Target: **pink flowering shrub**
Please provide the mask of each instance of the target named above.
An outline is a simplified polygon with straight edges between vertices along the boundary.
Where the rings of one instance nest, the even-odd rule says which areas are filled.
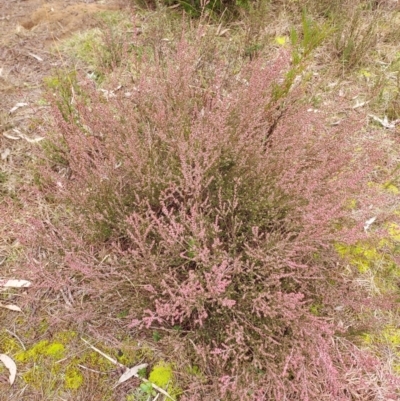
[[[359,151],[354,152],[353,134],[360,125],[354,118],[338,126],[328,124],[328,118],[335,110],[308,111],[301,101],[301,87],[282,92],[291,57],[283,52],[273,60],[256,59],[246,62],[236,74],[227,62],[206,51],[207,42],[199,38],[192,42],[183,40],[158,52],[142,52],[132,56],[133,84],[105,98],[90,82],[73,83],[75,90],[60,95],[53,100],[55,122],[53,138],[46,144],[47,159],[41,188],[50,201],[66,206],[69,217],[55,221],[40,239],[55,254],[61,268],[45,279],[75,288],[84,286],[91,295],[122,291],[129,297],[127,281],[140,290],[140,296],[132,294],[132,317],[130,328],[136,330],[178,327],[182,334],[178,344],[191,352],[193,365],[200,366],[207,378],[192,377],[183,400],[381,400],[390,398],[390,379],[374,376],[375,368],[372,358],[363,357],[352,344],[342,338],[346,333],[334,315],[334,309],[352,308],[362,301],[363,294],[354,292],[332,247],[341,228],[350,227],[340,238],[351,240],[360,229],[358,222],[350,220],[344,207],[375,162]],[[108,265],[103,264],[102,249],[116,256]]]

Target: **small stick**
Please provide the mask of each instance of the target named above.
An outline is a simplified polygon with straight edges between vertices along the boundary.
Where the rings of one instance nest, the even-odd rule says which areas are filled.
[[[107,359],[112,363],[116,365],[121,367],[126,368],[123,364],[120,363],[116,360],[112,358],[106,354],[104,353],[100,350],[92,345],[86,340],[81,337],[81,340],[87,344],[88,346],[101,355]]]
[[[125,366],[101,351],[92,345],[86,340],[81,337],[81,340],[84,342],[91,348],[114,364],[124,368],[126,369],[126,366]],[[141,377],[137,374],[132,375],[141,380],[145,383],[150,383],[155,390],[162,394],[166,397],[173,401],[177,401],[169,395],[165,390],[146,379]]]
[[[26,350],[26,348],[20,338],[15,333],[10,331],[11,330],[6,329],[6,330],[9,334],[13,336],[19,341],[21,345],[24,350],[25,352]]]
[[[81,367],[83,369],[99,374],[103,374],[103,375],[107,374],[107,373],[92,369],[80,364],[77,364],[77,366]]]

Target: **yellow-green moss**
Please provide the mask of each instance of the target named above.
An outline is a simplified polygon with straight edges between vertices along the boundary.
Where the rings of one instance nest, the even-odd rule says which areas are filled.
[[[365,345],[369,345],[373,344],[374,340],[374,336],[372,334],[368,333],[364,333],[361,335],[361,339],[362,341]]]
[[[389,183],[384,186],[384,187],[387,192],[388,190],[388,192],[396,195],[400,193],[399,188],[391,183]]]
[[[360,76],[364,77],[362,78],[366,78],[369,79],[370,78],[372,74],[366,69],[360,69],[359,72]]]
[[[67,348],[73,348],[79,340],[77,333],[73,331],[62,331],[54,334],[53,341],[41,340],[26,350],[17,352],[14,357],[24,372],[22,375],[23,380],[32,387],[39,388],[46,394],[60,391],[71,390],[78,390],[84,382],[84,376],[79,369],[78,364],[83,364],[86,366],[102,371],[108,371],[113,365],[108,360],[97,353],[89,349],[78,357],[68,358]],[[107,393],[107,385],[101,386],[103,396]],[[112,349],[106,349],[105,353],[112,354]],[[11,343],[10,348],[16,345]]]
[[[335,245],[337,251],[340,255],[344,257],[348,257],[351,264],[357,267],[360,273],[365,273],[370,269],[373,264],[381,260],[382,256],[378,250],[374,247],[367,243],[358,243],[354,245],[340,244]]]
[[[154,358],[154,350],[150,347],[144,344],[142,344],[140,348],[137,351],[138,360],[150,360]]]
[[[24,373],[23,372],[22,377],[25,382],[26,383],[35,388],[43,388],[44,384],[47,388],[50,384],[50,381],[48,375],[46,375],[45,370],[40,366],[36,365]]]
[[[77,333],[74,331],[63,331],[56,333],[54,336],[54,340],[57,341],[61,342],[63,344],[67,344],[77,337]]]
[[[137,361],[136,355],[134,352],[127,350],[122,350],[122,354],[117,354],[117,358],[118,362],[126,366],[130,366],[132,364]]]
[[[21,375],[26,384],[36,389],[40,389],[43,394],[53,394],[60,389],[60,376],[55,374],[51,374],[47,369],[47,367],[40,365],[35,365],[30,369]]]
[[[286,36],[276,36],[274,40],[276,44],[278,44],[280,46],[284,46],[286,45],[288,41],[288,37]]]
[[[47,331],[49,327],[49,323],[46,321],[48,320],[42,319],[37,328],[38,335],[39,334],[43,334]]]
[[[390,236],[391,239],[397,242],[400,242],[400,227],[399,225],[394,223],[390,223],[388,226],[388,232]]]
[[[355,244],[351,245],[340,243],[335,244],[336,250],[340,256],[347,260],[352,266],[356,267],[361,274],[367,274],[371,290],[380,292],[397,291],[396,281],[400,276],[400,267],[395,260],[394,255],[399,254],[400,249],[399,245],[400,239],[400,226],[394,223],[386,224],[387,234],[384,238],[374,240],[372,236],[369,240],[360,241]]]
[[[24,351],[22,351],[16,354],[15,359],[15,360],[20,362],[35,361],[44,353],[44,349],[46,348],[48,344],[48,340],[43,340],[34,345],[33,347]]]
[[[42,340],[34,345],[33,347],[25,351],[22,351],[16,354],[15,358],[17,361],[24,362],[31,361],[35,362],[41,357],[48,357],[55,360],[63,358],[65,353],[65,349],[64,345],[59,342],[55,342],[51,343],[47,340]]]
[[[172,366],[170,364],[163,362],[165,361],[161,361],[155,365],[152,370],[149,377],[149,381],[163,388],[165,388],[169,385],[172,380],[173,376]]]
[[[83,383],[84,379],[84,378],[80,371],[77,367],[71,366],[66,370],[65,375],[65,381],[64,381],[66,390],[67,389],[76,390],[80,388]]]
[[[23,381],[30,386],[41,391],[46,395],[50,394],[54,395],[67,391],[79,391],[80,387],[84,384],[85,376],[78,365],[82,365],[104,372],[109,372],[114,366],[110,361],[89,348],[74,357],[70,354],[78,345],[82,345],[78,334],[74,331],[62,331],[54,333],[51,340],[43,339],[23,350],[20,344],[13,337],[6,333],[0,336],[0,352],[12,354],[19,367]],[[99,346],[105,353],[114,357],[128,367],[143,359],[150,359],[154,357],[154,352],[152,348],[144,344],[131,343],[129,338],[124,338],[120,347],[121,353],[113,348],[105,346]],[[172,365],[160,361],[151,372],[151,379],[153,383],[163,387],[175,398],[182,392],[173,382]],[[98,390],[104,400],[113,398],[106,381],[100,381]],[[47,322],[43,321],[42,327],[47,332]]]
[[[44,351],[44,355],[48,356],[54,359],[59,359],[63,357],[64,357],[65,349],[64,345],[60,343],[56,342],[49,344],[45,349]]]
[[[400,346],[400,329],[391,325],[386,325],[388,326],[384,326],[380,332],[374,334],[368,333],[364,333],[361,337],[363,343],[367,345],[385,345],[397,350],[398,347]],[[400,357],[400,353],[397,351],[399,355]]]
[[[323,307],[323,305],[321,304],[315,303],[310,306],[310,311],[313,315],[318,316],[320,316],[321,315],[321,311]]]
[[[357,207],[357,200],[355,199],[349,199],[346,203],[346,208],[350,210],[355,210]]]
[[[382,341],[387,344],[394,346],[397,348],[400,344],[400,329],[392,326],[386,326],[382,331],[381,333]]]
[[[97,353],[93,351],[89,351],[89,352],[83,354],[80,359],[80,363],[83,364],[89,368],[91,368],[104,372],[108,370],[114,366],[110,361]]]
[[[392,367],[393,367],[393,372],[398,376],[400,376],[400,364],[398,364],[394,363]]]
[[[164,361],[159,361],[153,368],[150,373],[149,377],[149,381],[154,384],[162,388],[166,389],[169,394],[174,398],[178,397],[182,393],[181,389],[175,386],[174,381],[174,376],[173,372],[172,365]]]
[[[20,343],[12,337],[8,335],[3,335],[5,336],[0,336],[0,353],[9,354],[19,351],[21,347]]]

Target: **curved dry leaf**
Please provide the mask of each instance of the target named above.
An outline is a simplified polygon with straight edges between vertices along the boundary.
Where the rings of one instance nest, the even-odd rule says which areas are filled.
[[[371,218],[366,221],[364,225],[364,231],[367,232],[370,227],[375,221],[378,218],[375,216]]]
[[[37,61],[42,62],[43,60],[40,56],[33,54],[35,53],[28,52],[29,55],[37,60]]]
[[[37,137],[31,138],[24,134],[23,134],[19,136],[21,137],[21,138],[26,140],[27,142],[32,143],[36,143],[41,141],[45,139],[44,137]]]
[[[121,376],[118,381],[119,385],[120,384],[126,381],[132,377],[138,377],[138,372],[143,369],[147,368],[148,364],[146,363],[142,363],[144,364],[137,365],[131,368],[126,370]]]
[[[0,354],[0,360],[10,372],[9,377],[9,381],[10,385],[13,385],[14,382],[16,377],[17,369],[15,362],[9,356],[5,354]]]
[[[388,117],[385,115],[383,119],[380,118],[376,116],[369,114],[369,118],[370,117],[375,121],[385,128],[390,129],[394,129],[399,122],[399,120],[389,121]]]
[[[0,286],[5,287],[11,287],[15,288],[28,287],[31,285],[31,282],[26,280],[21,280],[9,279],[11,280],[4,281],[0,281]]]
[[[24,139],[25,140],[30,143],[36,143],[41,141],[45,139],[44,137],[37,137],[31,138],[19,130],[15,128],[12,129],[12,131],[17,135],[11,134],[10,134],[7,132],[3,132],[3,136],[4,136],[9,139],[16,140]]]
[[[28,103],[27,103],[19,102],[21,103],[16,103],[14,107],[13,107],[9,110],[9,114],[11,114],[17,110],[17,109],[28,105]]]
[[[22,312],[21,308],[16,305],[10,304],[4,304],[0,303],[0,307],[14,311],[21,312]]]
[[[3,136],[9,139],[15,140],[19,140],[21,138],[18,136],[12,135],[7,132],[3,132]]]

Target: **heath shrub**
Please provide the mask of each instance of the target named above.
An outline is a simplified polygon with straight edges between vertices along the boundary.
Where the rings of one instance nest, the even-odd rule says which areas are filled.
[[[47,248],[48,260],[43,271],[34,270],[55,288],[66,284],[74,290],[84,289],[97,303],[97,309],[106,308],[111,294],[122,294],[132,303],[130,330],[144,330],[178,327],[181,333],[177,346],[184,347],[192,359],[186,363],[199,366],[203,374],[191,378],[182,398],[189,400],[387,400],[392,389],[390,379],[382,373],[378,381],[377,367],[372,358],[362,357],[357,348],[345,339],[346,330],[335,316],[335,309],[354,308],[362,303],[362,289],[354,290],[333,247],[335,239],[354,241],[363,228],[346,207],[379,157],[378,145],[372,140],[356,139],[361,121],[351,117],[337,126],[328,120],[341,105],[312,110],[303,104],[301,83],[284,90],[291,65],[290,53],[278,53],[274,60],[258,58],[244,60],[240,69],[207,48],[207,36],[199,35],[195,38],[167,44],[154,53],[137,39],[137,52],[131,52],[130,69],[133,83],[115,92],[99,92],[91,81],[64,83],[70,90],[61,90],[52,98],[54,122],[53,133],[45,146],[39,186],[47,201],[65,208],[45,223],[37,222],[41,229],[35,233],[42,248]],[[114,255],[105,263],[104,254]],[[132,293],[131,283],[139,293]]]

